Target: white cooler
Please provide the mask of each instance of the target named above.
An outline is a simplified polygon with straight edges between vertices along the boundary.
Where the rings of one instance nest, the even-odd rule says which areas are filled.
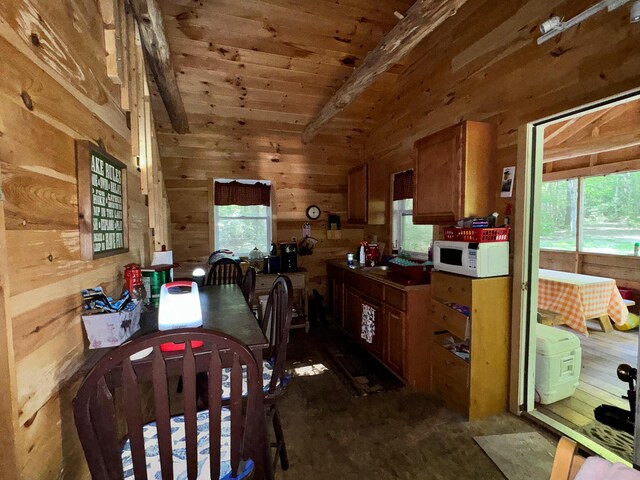
[[[578,385],[581,368],[581,348],[579,338],[574,334],[563,329],[537,324],[535,390],[536,388],[536,401],[542,404],[548,404],[553,403],[573,395]]]

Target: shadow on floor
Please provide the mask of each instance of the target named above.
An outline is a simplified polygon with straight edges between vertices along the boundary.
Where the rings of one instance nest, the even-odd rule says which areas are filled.
[[[442,402],[434,397],[402,388],[356,397],[331,369],[324,371],[320,365],[331,367],[322,348],[325,343],[335,341],[333,332],[323,328],[315,328],[308,334],[298,330],[292,333],[288,359],[293,368],[316,365],[316,368],[303,369],[308,375],[294,378],[280,404],[290,461],[290,469],[284,473],[278,466],[277,478],[290,480],[343,479],[504,479],[503,475],[473,440],[473,436],[535,431],[539,429],[526,421],[507,413],[485,420],[469,422],[459,415],[446,409]]]

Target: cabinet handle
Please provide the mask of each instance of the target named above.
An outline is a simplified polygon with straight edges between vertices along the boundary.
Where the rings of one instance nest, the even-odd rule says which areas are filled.
[[[453,288],[452,287],[448,287],[447,291],[450,293],[454,292],[453,291]]]

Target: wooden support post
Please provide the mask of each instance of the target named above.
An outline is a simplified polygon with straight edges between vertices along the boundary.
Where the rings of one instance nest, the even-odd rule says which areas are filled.
[[[133,12],[138,24],[143,49],[147,63],[155,80],[172,125],[175,131],[179,133],[187,133],[189,129],[186,113],[178,87],[170,56],[169,46],[165,33],[161,12],[157,0],[130,0]]]
[[[302,137],[306,144],[313,139],[322,126],[342,110],[352,103],[354,99],[371,86],[376,79],[384,73],[393,65],[398,62],[424,38],[447,19],[456,13],[467,0],[418,0],[414,5],[410,7],[403,19],[398,22],[395,26],[365,58],[362,64],[355,70],[351,76],[322,109],[307,125]]]

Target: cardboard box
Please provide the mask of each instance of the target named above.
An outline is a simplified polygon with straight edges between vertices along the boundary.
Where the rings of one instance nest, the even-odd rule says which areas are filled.
[[[95,349],[119,346],[127,340],[136,332],[140,329],[140,316],[142,305],[142,301],[138,303],[133,311],[124,311],[113,313],[104,313],[89,315],[82,315],[83,324],[90,344],[89,349]]]

